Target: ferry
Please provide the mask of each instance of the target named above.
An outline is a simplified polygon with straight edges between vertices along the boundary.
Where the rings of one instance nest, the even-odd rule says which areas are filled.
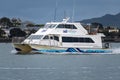
[[[105,35],[101,33],[91,34],[80,24],[82,23],[76,22],[69,22],[69,18],[65,18],[67,19],[63,19],[63,21],[59,22],[50,22],[46,23],[44,27],[39,29],[36,33],[32,34],[23,41],[21,43],[17,43],[13,42],[14,47],[18,52],[23,53],[28,53],[33,52],[45,54],[105,54],[112,53],[112,49],[111,51],[109,43],[103,43],[102,41],[102,37],[105,37]]]

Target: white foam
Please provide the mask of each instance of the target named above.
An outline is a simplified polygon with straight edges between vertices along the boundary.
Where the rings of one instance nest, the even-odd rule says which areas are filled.
[[[112,50],[114,54],[120,54],[120,47],[118,48],[113,48]]]
[[[11,50],[11,53],[17,53],[17,51],[15,50]]]

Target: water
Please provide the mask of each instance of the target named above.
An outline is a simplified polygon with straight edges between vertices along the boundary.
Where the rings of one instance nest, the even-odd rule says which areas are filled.
[[[17,55],[15,54],[11,44],[1,43],[0,46],[0,80],[120,80],[120,47],[120,43],[114,43],[112,44],[114,49],[117,54],[107,55],[46,55],[42,54],[26,55]]]

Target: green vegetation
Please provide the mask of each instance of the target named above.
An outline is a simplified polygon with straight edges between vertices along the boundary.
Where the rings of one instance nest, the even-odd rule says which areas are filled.
[[[16,18],[10,19],[6,17],[2,17],[0,20],[0,24],[1,28],[6,28],[15,27],[19,27],[17,26],[21,25],[21,20],[19,19],[14,19]]]
[[[14,28],[10,30],[10,37],[25,37],[26,35],[26,33],[19,28]]]
[[[35,33],[36,31],[35,27],[36,28],[39,28],[44,26],[44,24],[36,24],[30,21],[24,21],[24,23],[21,19],[17,18],[13,18],[11,19],[6,17],[2,17],[1,19],[0,17],[0,38],[3,38],[1,39],[6,38],[19,37],[23,37],[28,36],[32,33]],[[98,32],[99,33],[104,33],[106,37],[106,41],[116,41],[116,40],[120,41],[120,29],[115,27],[111,27],[111,26],[104,27],[101,23],[94,22],[92,23],[90,24],[92,25],[86,25],[85,23],[84,28],[85,26],[86,30],[88,30],[89,34],[94,34]],[[9,30],[9,33],[5,33],[8,32],[5,30]]]
[[[9,27],[13,26],[13,25],[9,18],[5,17],[4,17],[0,19],[0,23],[1,27],[9,28]]]
[[[0,28],[0,38],[3,38],[5,33],[5,31]]]

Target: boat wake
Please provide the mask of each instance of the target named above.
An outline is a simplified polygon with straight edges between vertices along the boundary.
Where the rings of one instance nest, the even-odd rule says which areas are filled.
[[[17,53],[17,51],[13,49],[12,51],[11,49],[11,53]]]
[[[112,50],[114,55],[115,54],[120,54],[120,47],[116,48],[113,48]]]
[[[86,54],[120,54],[120,47],[118,48],[114,48],[110,50],[113,52],[107,53],[81,53],[83,52],[77,53],[71,53],[73,52],[68,53],[64,52],[60,53],[53,53],[55,52],[51,53],[38,53],[40,52],[36,53],[37,52],[34,53],[31,52],[31,53],[28,53],[26,54],[31,54],[32,53],[32,54],[50,54],[48,55],[57,54],[62,54],[60,55],[64,54],[67,55],[65,54],[70,55],[76,55],[80,54],[78,55],[83,54],[81,55]],[[12,51],[11,49],[11,53],[16,54],[14,53],[19,53],[17,51],[13,49]]]

